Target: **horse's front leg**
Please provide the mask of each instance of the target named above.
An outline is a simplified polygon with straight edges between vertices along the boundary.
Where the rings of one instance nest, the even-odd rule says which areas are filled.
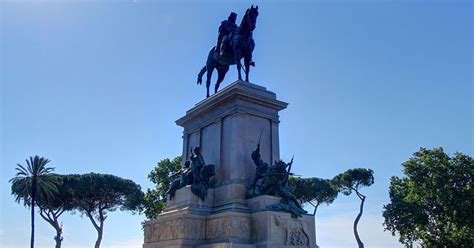
[[[242,80],[241,71],[241,66],[242,68],[241,62],[240,49],[236,48],[238,49],[234,49],[234,59],[236,63],[238,74],[238,79],[241,80]]]
[[[244,63],[246,76],[246,80],[244,81],[249,82],[249,79],[250,65],[252,57],[250,56],[246,56],[244,59]]]
[[[237,64],[238,75],[238,79],[241,80],[242,80],[241,72],[241,68],[242,66],[240,60],[239,60]]]

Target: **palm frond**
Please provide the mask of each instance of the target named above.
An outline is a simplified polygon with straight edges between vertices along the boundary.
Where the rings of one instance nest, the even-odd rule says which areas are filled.
[[[32,158],[31,156],[29,161],[27,160],[26,159],[28,171],[32,174],[34,172],[33,167],[33,163],[34,165],[33,160],[33,156]]]
[[[17,170],[16,176],[9,180],[12,184],[11,189],[16,201],[18,202],[23,201],[24,206],[31,205],[32,189],[33,184],[36,184],[37,190],[36,196],[42,194],[49,197],[53,197],[58,191],[57,186],[57,182],[52,173],[55,169],[52,167],[46,167],[46,164],[50,162],[50,160],[37,155],[33,157],[31,156],[26,160],[26,166],[19,164],[17,164],[16,172]]]
[[[28,174],[28,170],[20,164],[17,163],[18,168],[17,166],[17,168],[14,168],[20,172],[25,173],[23,174]]]

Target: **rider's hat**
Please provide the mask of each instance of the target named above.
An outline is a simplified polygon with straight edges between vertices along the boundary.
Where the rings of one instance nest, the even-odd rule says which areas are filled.
[[[231,18],[236,19],[237,15],[236,13],[232,12],[231,12],[228,18],[229,19],[233,19]]]

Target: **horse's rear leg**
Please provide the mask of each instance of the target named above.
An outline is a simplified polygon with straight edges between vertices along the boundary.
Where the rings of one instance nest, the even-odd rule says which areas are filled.
[[[221,82],[222,82],[225,77],[226,74],[229,69],[229,66],[225,66],[224,68],[218,69],[217,68],[218,73],[218,77],[215,85],[215,92],[213,93],[217,93],[218,90]]]

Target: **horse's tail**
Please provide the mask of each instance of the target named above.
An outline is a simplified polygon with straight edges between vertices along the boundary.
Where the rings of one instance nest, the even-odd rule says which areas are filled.
[[[202,84],[202,78],[205,72],[206,72],[207,66],[205,65],[201,70],[198,75],[197,84],[200,85]]]

